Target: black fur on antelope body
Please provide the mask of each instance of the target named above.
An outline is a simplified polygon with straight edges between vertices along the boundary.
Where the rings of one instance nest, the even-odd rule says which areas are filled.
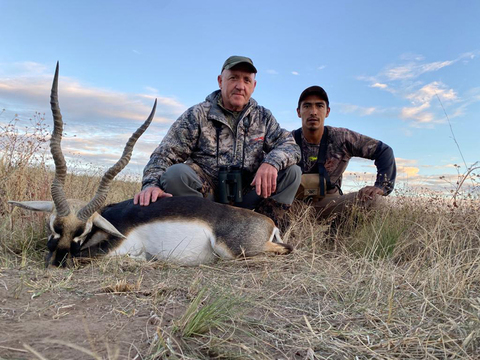
[[[100,214],[127,238],[124,239],[108,234],[102,230],[94,227],[83,243],[82,248],[76,255],[83,257],[95,257],[105,255],[122,246],[123,242],[127,241],[131,232],[143,225],[151,227],[151,231],[161,228],[171,222],[182,222],[186,225],[197,221],[205,224],[212,230],[215,240],[216,248],[223,246],[228,249],[228,255],[220,257],[234,258],[242,255],[249,256],[254,256],[266,251],[266,243],[271,242],[277,243],[281,253],[287,253],[292,250],[291,246],[283,243],[278,235],[278,230],[272,220],[265,216],[252,211],[216,203],[199,197],[172,197],[158,200],[147,207],[133,204],[132,200],[109,205],[100,210]],[[161,233],[152,234],[159,243],[165,240],[165,234]],[[185,230],[182,226],[178,226],[179,233]],[[156,257],[157,253],[149,255]],[[211,251],[215,251],[213,244]]]

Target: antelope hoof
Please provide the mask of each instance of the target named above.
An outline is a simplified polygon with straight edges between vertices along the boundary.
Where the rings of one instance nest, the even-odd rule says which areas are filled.
[[[291,245],[283,243],[279,243],[267,242],[265,251],[269,253],[284,255],[291,253],[293,251],[293,247]]]

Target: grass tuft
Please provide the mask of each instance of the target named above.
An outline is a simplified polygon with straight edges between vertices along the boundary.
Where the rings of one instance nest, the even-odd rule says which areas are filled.
[[[202,335],[213,328],[224,328],[231,318],[233,312],[238,311],[239,305],[239,299],[237,299],[230,294],[228,296],[219,292],[211,292],[206,295],[206,289],[201,289],[197,295],[191,302],[180,319],[177,321],[173,332],[178,334],[182,337],[191,337],[197,335]]]

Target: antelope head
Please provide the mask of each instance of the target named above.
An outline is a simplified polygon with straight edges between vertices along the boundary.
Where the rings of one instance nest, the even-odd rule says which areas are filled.
[[[51,212],[49,223],[51,233],[48,239],[47,245],[49,252],[46,258],[46,265],[65,266],[70,258],[79,255],[83,243],[94,225],[108,233],[122,238],[126,237],[97,212],[104,205],[111,183],[116,175],[127,165],[130,160],[135,143],[151,123],[155,113],[157,100],[156,99],[152,111],[147,119],[128,140],[121,157],[103,176],[95,195],[88,203],[76,200],[67,200],[64,190],[65,179],[67,172],[66,162],[61,149],[61,140],[63,132],[63,122],[58,101],[58,80],[59,64],[57,64],[51,91],[51,106],[54,123],[54,127],[50,142],[50,149],[55,165],[55,175],[51,187],[51,193],[53,201],[31,201],[19,202],[9,201],[13,205],[35,211]]]

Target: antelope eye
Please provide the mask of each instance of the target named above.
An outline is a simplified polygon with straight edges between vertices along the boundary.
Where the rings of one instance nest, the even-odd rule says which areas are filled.
[[[84,228],[82,227],[76,229],[73,235],[73,239],[75,239],[81,237],[84,232]]]
[[[58,245],[59,239],[54,238],[53,234],[52,236],[51,234],[47,243],[47,249],[48,247],[49,251],[54,252],[56,249]]]
[[[52,227],[53,228],[53,232],[57,234],[62,234],[63,230],[63,226],[59,225],[58,223],[54,223]]]

